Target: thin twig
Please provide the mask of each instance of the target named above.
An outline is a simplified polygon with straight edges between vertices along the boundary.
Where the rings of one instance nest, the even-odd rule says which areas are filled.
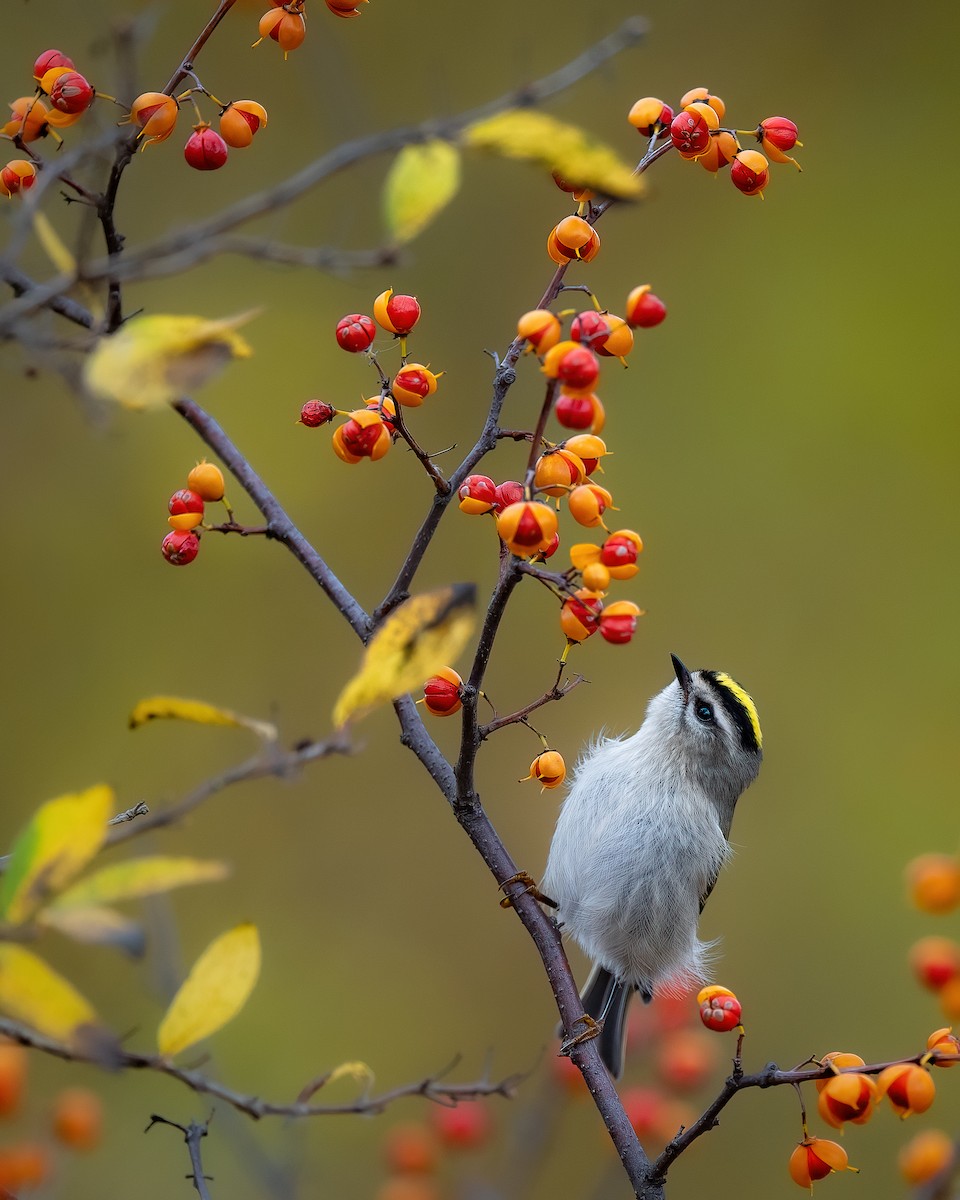
[[[189,1126],[185,1126],[156,1114],[152,1114],[145,1132],[147,1132],[157,1124],[167,1125],[177,1129],[184,1135],[184,1140],[187,1145],[191,1163],[191,1178],[201,1200],[211,1200],[210,1193],[206,1186],[206,1181],[209,1177],[204,1174],[200,1150],[200,1141],[207,1136],[210,1119],[203,1123],[191,1122]]]

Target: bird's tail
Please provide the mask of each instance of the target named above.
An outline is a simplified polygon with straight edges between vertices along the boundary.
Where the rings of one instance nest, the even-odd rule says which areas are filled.
[[[598,1039],[598,1049],[602,1060],[613,1078],[618,1079],[622,1073],[625,1053],[627,1027],[626,1020],[628,1006],[635,987],[622,982],[600,965],[595,965],[581,995],[584,1012],[595,1020],[603,1022],[603,1027]],[[642,993],[645,1002],[650,1002],[650,995],[645,989]]]

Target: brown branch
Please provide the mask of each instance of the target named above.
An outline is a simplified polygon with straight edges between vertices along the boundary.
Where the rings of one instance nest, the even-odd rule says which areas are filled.
[[[433,1102],[450,1105],[461,1101],[497,1095],[511,1100],[526,1075],[516,1073],[498,1080],[484,1078],[470,1082],[454,1084],[442,1082],[439,1075],[433,1075],[394,1087],[374,1095],[363,1095],[346,1102],[324,1105],[301,1101],[275,1102],[237,1091],[196,1071],[180,1068],[161,1055],[140,1054],[119,1049],[111,1055],[110,1066],[117,1069],[147,1070],[168,1076],[182,1083],[196,1093],[211,1096],[257,1120],[267,1117],[305,1118],[355,1114],[372,1115],[381,1113],[398,1100],[413,1097],[420,1097]],[[102,1064],[96,1052],[69,1047],[9,1019],[0,1017],[0,1034],[13,1041],[65,1061]]]
[[[496,717],[488,723],[479,726],[478,731],[479,736],[483,741],[491,734],[504,727],[524,721],[533,712],[549,703],[561,700],[578,686],[586,682],[585,678],[579,674],[561,684],[559,679],[555,685],[535,700],[518,710],[508,715],[501,717]]]
[[[200,1148],[200,1142],[208,1133],[209,1120],[203,1123],[192,1122],[186,1127],[178,1123],[156,1114],[152,1114],[145,1132],[149,1132],[158,1123],[178,1129],[184,1136],[184,1140],[187,1145],[191,1164],[191,1178],[201,1200],[212,1200],[206,1185],[207,1177],[203,1170]]]

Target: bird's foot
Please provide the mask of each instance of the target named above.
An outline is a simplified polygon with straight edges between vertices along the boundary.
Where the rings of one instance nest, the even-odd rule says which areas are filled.
[[[574,1028],[580,1024],[584,1027],[579,1033],[571,1034],[561,1045],[558,1052],[561,1055],[568,1056],[573,1048],[600,1035],[605,1022],[596,1020],[588,1014],[584,1013],[572,1023]]]
[[[536,883],[528,873],[522,871],[503,881],[498,890],[503,890],[516,883],[525,885],[521,891],[514,893],[508,893],[500,901],[500,907],[505,908],[515,907],[515,899],[522,895],[529,894],[539,902],[553,908],[557,908],[558,904],[540,891]]]

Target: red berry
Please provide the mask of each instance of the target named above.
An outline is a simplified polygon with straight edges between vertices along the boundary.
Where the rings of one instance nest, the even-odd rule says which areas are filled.
[[[607,606],[602,613],[600,621],[600,628],[601,636],[608,642],[612,644],[626,644],[631,640],[636,630],[637,621],[642,612],[638,606],[629,601],[618,601]]]
[[[717,994],[704,1000],[700,1007],[700,1015],[702,1023],[709,1029],[720,1032],[728,1031],[739,1025],[743,1007],[733,994]]]
[[[77,114],[84,112],[94,100],[95,91],[83,75],[75,71],[70,71],[57,78],[49,94],[51,103],[60,113]]]
[[[506,481],[495,488],[495,496],[494,511],[499,513],[505,508],[524,499],[524,490],[521,484],[515,481]]]
[[[780,116],[774,116],[763,120],[757,130],[758,139],[764,142],[769,142],[778,150],[782,152],[788,151],[798,144],[798,129],[795,123],[787,118]]]
[[[462,680],[458,673],[449,668],[445,667],[429,678],[424,685],[423,701],[426,708],[431,714],[440,717],[452,715],[462,708],[461,693]]]
[[[628,296],[626,308],[626,320],[633,327],[650,328],[662,323],[667,313],[666,307],[661,299],[652,293],[649,285],[642,285],[632,290]]]
[[[673,120],[670,127],[670,135],[674,146],[683,158],[694,158],[704,153],[710,144],[710,128],[702,113],[683,109]]]
[[[557,377],[565,386],[578,391],[590,390],[599,376],[599,364],[593,352],[583,347],[569,351],[561,357],[557,365]]]
[[[301,408],[299,421],[304,425],[311,428],[320,426],[331,421],[336,414],[336,409],[327,403],[314,399],[305,403]]]
[[[497,488],[492,479],[483,475],[475,474],[465,478],[458,490],[459,507],[464,512],[472,515],[490,512],[495,510],[497,505]]]
[[[477,1101],[460,1103],[453,1107],[434,1106],[432,1110],[432,1124],[439,1140],[444,1146],[460,1149],[470,1149],[480,1146],[488,1140],[492,1130],[492,1123],[488,1110]]]
[[[184,149],[184,156],[188,164],[195,169],[205,171],[218,169],[224,165],[228,156],[228,147],[221,135],[208,126],[202,124],[195,127],[195,131],[188,140]]]
[[[364,351],[373,343],[376,335],[376,327],[373,321],[369,316],[362,314],[351,314],[342,318],[338,323],[336,329],[336,339],[342,349],[354,353]]]
[[[576,316],[571,324],[570,335],[573,340],[593,350],[598,350],[610,335],[611,327],[609,323],[601,313],[591,310],[587,310]]]
[[[164,537],[161,548],[164,558],[173,565],[185,565],[191,562],[196,558],[199,548],[200,541],[198,536],[190,530],[174,530]]]
[[[752,150],[738,152],[731,165],[730,176],[734,186],[744,194],[750,196],[761,195],[768,182],[769,174],[767,159],[760,152]]]
[[[421,317],[421,308],[415,296],[395,293],[390,288],[377,297],[374,303],[374,318],[387,331],[397,336],[406,336],[415,326]]]
[[[168,503],[169,512],[173,515],[185,513],[202,513],[204,509],[204,502],[202,497],[196,492],[188,488],[184,488],[177,491],[172,495]]]
[[[40,80],[48,70],[57,67],[66,67],[72,70],[75,65],[72,59],[58,49],[49,49],[40,54],[33,65],[33,74],[35,79]]]

